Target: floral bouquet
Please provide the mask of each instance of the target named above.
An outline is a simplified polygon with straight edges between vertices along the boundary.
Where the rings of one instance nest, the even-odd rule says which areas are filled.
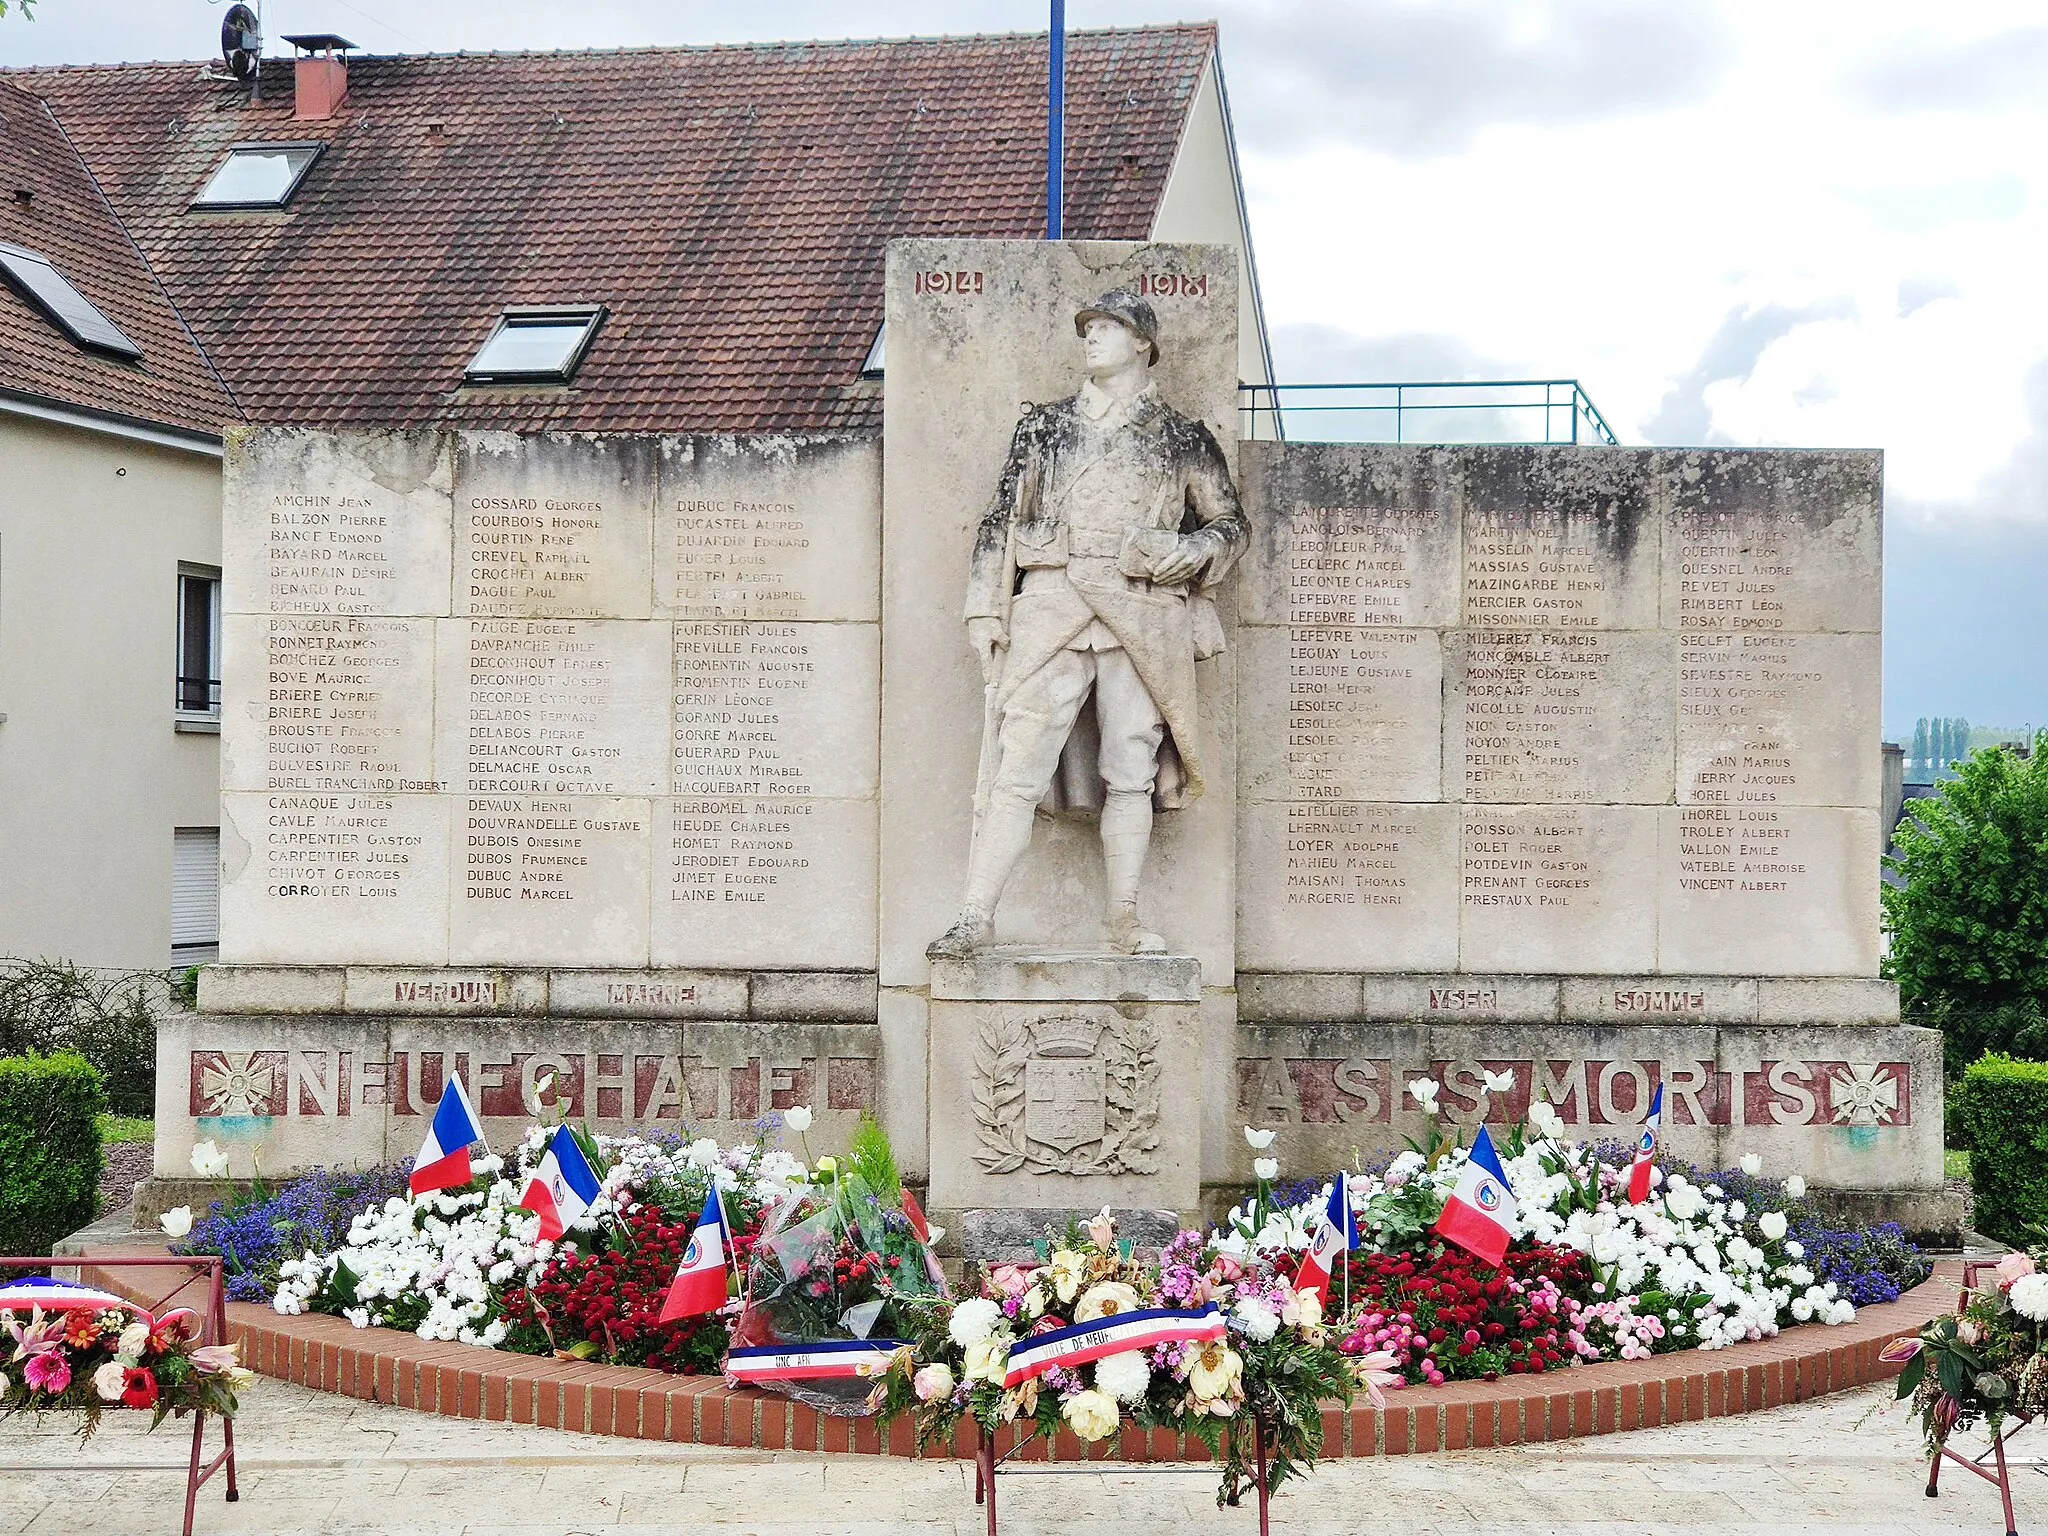
[[[880,1392],[883,1414],[912,1413],[921,1447],[948,1442],[964,1415],[987,1435],[1016,1422],[1047,1437],[1065,1427],[1088,1445],[1111,1438],[1125,1423],[1193,1433],[1226,1462],[1223,1496],[1234,1500],[1247,1475],[1246,1447],[1235,1430],[1249,1407],[1274,1432],[1276,1482],[1321,1447],[1320,1399],[1349,1399],[1351,1375],[1324,1338],[1314,1296],[1297,1295],[1275,1276],[1214,1252],[1198,1232],[1179,1233],[1151,1266],[1115,1235],[1108,1209],[1039,1247],[1039,1264],[995,1266],[977,1296],[926,1310],[924,1326],[895,1362]]]
[[[90,1440],[105,1408],[153,1409],[152,1429],[167,1416],[205,1409],[229,1418],[237,1411],[237,1397],[255,1378],[240,1365],[236,1344],[202,1345],[199,1315],[182,1307],[155,1319],[112,1294],[37,1278],[24,1278],[0,1287],[0,1419],[21,1411],[82,1410],[81,1441]]]
[[[1993,1269],[1994,1285],[1967,1293],[1960,1314],[1935,1318],[1917,1336],[1895,1340],[1879,1354],[1883,1361],[1905,1364],[1897,1383],[1897,1398],[1910,1399],[1922,1423],[1930,1455],[1937,1454],[1951,1432],[1983,1420],[1994,1435],[2007,1414],[2038,1416],[2048,1412],[2048,1273],[2041,1272],[2048,1248],[2008,1254]]]
[[[773,1387],[827,1413],[870,1413],[874,1382],[914,1325],[918,1307],[946,1296],[944,1274],[931,1250],[932,1233],[904,1190],[887,1136],[872,1117],[862,1118],[844,1165],[831,1156],[817,1159],[810,1184],[796,1187],[769,1212],[748,1254],[743,1308],[732,1328],[725,1373],[733,1383]]]

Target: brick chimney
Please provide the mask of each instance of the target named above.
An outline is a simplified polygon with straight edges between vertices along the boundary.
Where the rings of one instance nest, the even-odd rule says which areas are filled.
[[[356,46],[346,39],[333,34],[286,35],[285,40],[299,50],[295,63],[295,90],[294,117],[298,120],[323,120],[333,117],[346,99],[348,88],[347,50]]]

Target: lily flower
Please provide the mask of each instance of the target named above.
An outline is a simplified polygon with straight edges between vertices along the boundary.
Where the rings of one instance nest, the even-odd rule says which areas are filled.
[[[1398,1368],[1398,1363],[1393,1353],[1386,1350],[1377,1350],[1358,1357],[1351,1362],[1352,1371],[1376,1408],[1384,1410],[1387,1405],[1383,1391],[1385,1387],[1399,1388],[1405,1385],[1405,1379]]]

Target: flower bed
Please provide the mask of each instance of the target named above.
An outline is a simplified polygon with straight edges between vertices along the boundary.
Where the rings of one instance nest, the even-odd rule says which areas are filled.
[[[1276,1198],[1277,1166],[1260,1157],[1258,1193],[1212,1233],[1185,1232],[1154,1259],[1068,1233],[1046,1233],[1040,1264],[979,1276],[967,1300],[994,1303],[1013,1342],[1052,1318],[1077,1327],[1060,1275],[1079,1265],[1084,1290],[1112,1282],[1135,1294],[1105,1293],[1142,1312],[1220,1306],[1238,1375],[1218,1392],[1221,1356],[1191,1364],[1183,1343],[1153,1346],[1143,1392],[1127,1362],[1102,1386],[1098,1361],[1040,1376],[1035,1395],[979,1380],[995,1397],[977,1397],[966,1351],[927,1281],[899,1283],[901,1262],[918,1246],[884,1228],[848,1247],[843,1216],[831,1246],[833,1270],[771,1276],[751,1262],[762,1235],[797,1230],[827,1205],[820,1193],[842,1182],[832,1158],[810,1164],[782,1146],[773,1120],[746,1146],[667,1137],[597,1137],[602,1193],[560,1243],[546,1243],[518,1199],[547,1134],[538,1127],[506,1159],[488,1158],[472,1186],[425,1196],[388,1194],[322,1241],[299,1242],[344,1175],[320,1174],[277,1190],[266,1206],[299,1250],[290,1258],[257,1241],[255,1208],[221,1211],[191,1228],[187,1249],[226,1252],[245,1289],[268,1289],[278,1312],[314,1311],[495,1349],[705,1374],[720,1370],[737,1310],[662,1324],[663,1293],[709,1188],[721,1191],[740,1268],[758,1268],[777,1308],[803,1310],[810,1285],[831,1281],[806,1328],[839,1329],[857,1301],[880,1301],[889,1318],[873,1335],[910,1341],[896,1407],[932,1418],[937,1365],[951,1374],[951,1412],[983,1418],[1010,1397],[1011,1419],[1076,1429],[1129,1420],[1183,1414],[1196,1434],[1227,1418],[1214,1405],[1252,1400],[1266,1375],[1257,1353],[1281,1341],[1273,1373],[1324,1383],[1329,1355],[1372,1390],[1529,1374],[1768,1337],[1795,1323],[1832,1324],[1925,1278],[1925,1262],[1891,1229],[1828,1233],[1804,1204],[1800,1180],[1764,1181],[1760,1163],[1714,1175],[1665,1160],[1648,1201],[1628,1202],[1625,1150],[1574,1144],[1541,1104],[1528,1127],[1508,1127],[1501,1139],[1504,1169],[1518,1205],[1511,1247],[1498,1271],[1431,1235],[1470,1150],[1442,1130],[1377,1169],[1348,1176],[1364,1246],[1339,1262],[1326,1310],[1308,1319],[1294,1286],[1329,1185],[1310,1182]],[[1029,1294],[1046,1303],[1038,1316],[1019,1319]],[[1316,1417],[1270,1398],[1276,1416]]]

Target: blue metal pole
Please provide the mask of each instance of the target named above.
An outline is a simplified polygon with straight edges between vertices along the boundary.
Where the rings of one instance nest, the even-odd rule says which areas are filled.
[[[1047,208],[1047,238],[1054,241],[1063,238],[1064,100],[1065,52],[1065,0],[1051,0],[1050,53],[1048,81]]]

